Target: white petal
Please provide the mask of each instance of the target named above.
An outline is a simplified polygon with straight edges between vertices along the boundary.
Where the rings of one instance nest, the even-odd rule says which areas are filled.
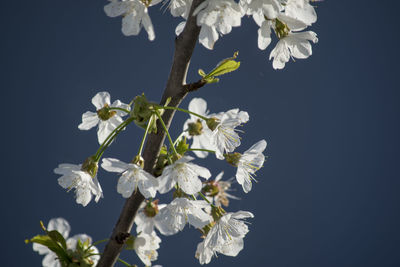
[[[186,24],[186,21],[182,21],[184,22],[179,23],[176,28],[175,31],[176,36],[179,36],[183,31]]]
[[[140,31],[141,27],[140,22],[140,18],[139,18],[132,13],[128,13],[122,20],[122,32],[125,36],[138,35]]]
[[[92,128],[98,124],[99,120],[97,113],[96,113],[88,111],[82,115],[82,123],[78,125],[78,128],[81,130],[88,130]]]
[[[49,231],[56,230],[65,238],[67,238],[69,235],[71,228],[68,222],[63,218],[54,218],[49,221],[47,229]]]
[[[114,172],[121,173],[125,171],[130,168],[130,164],[126,163],[114,158],[103,158],[101,166],[104,170],[111,172]]]
[[[98,110],[102,108],[107,104],[108,105],[110,105],[110,94],[107,92],[98,92],[92,99],[92,103],[96,108]]]
[[[218,39],[218,34],[215,28],[210,27],[206,25],[202,25],[199,36],[199,40],[202,45],[208,49],[212,50],[215,43]]]
[[[124,14],[129,11],[130,7],[130,3],[129,2],[125,2],[115,1],[116,0],[112,1],[107,5],[104,8],[104,10],[107,16],[112,17],[116,17]]]
[[[142,24],[144,28],[148,34],[148,38],[151,42],[152,41],[155,39],[155,34],[153,25],[150,18],[148,14],[148,11],[146,7],[145,12],[145,13],[142,18]]]
[[[259,49],[264,50],[266,49],[271,42],[271,30],[270,26],[268,22],[264,20],[262,23],[261,27],[258,30],[258,45]]]
[[[180,176],[177,180],[179,186],[185,193],[190,195],[198,193],[202,188],[202,183],[199,178],[195,177],[184,177]]]

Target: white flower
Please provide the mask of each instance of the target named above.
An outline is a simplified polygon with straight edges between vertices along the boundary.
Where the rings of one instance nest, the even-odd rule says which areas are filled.
[[[160,217],[160,211],[161,211],[168,205],[164,204],[158,204],[158,200],[155,201],[151,202],[150,202],[150,210],[148,206],[149,204],[149,203],[143,203],[143,205],[141,209],[140,209],[135,217],[136,231],[138,233],[142,232],[146,234],[150,234],[154,232],[154,228],[156,228],[160,231],[165,228],[162,224]]]
[[[207,168],[196,165],[197,164],[189,163],[195,158],[188,156],[184,156],[173,164],[168,166],[164,168],[162,175],[158,178],[159,184],[159,192],[163,194],[171,190],[175,186],[176,182],[183,192],[190,195],[198,193],[202,188],[202,182],[198,177],[200,176],[206,179],[210,178],[211,174]]]
[[[316,33],[312,31],[306,31],[297,33],[291,32],[285,37],[280,40],[270,54],[270,61],[273,57],[273,69],[282,69],[285,67],[285,63],[289,61],[290,58],[294,58],[303,59],[308,58],[312,53],[312,47],[310,41],[317,44],[318,40]]]
[[[109,4],[104,7],[105,12],[107,16],[112,17],[123,16],[122,23],[122,30],[123,34],[127,36],[134,35],[138,35],[142,27],[145,29],[148,35],[148,39],[152,42],[155,38],[155,34],[153,26],[150,17],[148,13],[148,7],[158,4],[162,0],[124,0],[120,1],[116,0],[112,0]]]
[[[155,177],[145,171],[140,167],[136,164],[123,162],[117,159],[110,158],[103,159],[101,167],[109,172],[113,172],[122,173],[122,174],[118,181],[117,191],[125,198],[129,198],[136,189],[137,187],[145,198],[155,197],[158,185],[158,183]]]
[[[209,49],[213,49],[214,44],[218,39],[220,34],[222,35],[230,33],[233,27],[241,26],[241,18],[243,14],[241,7],[237,3],[232,0],[206,0],[199,5],[195,11],[193,15],[197,15],[197,25],[201,27],[199,38],[200,43],[205,47]]]
[[[47,228],[47,231],[51,231],[56,230],[66,239],[67,249],[75,250],[78,239],[84,243],[88,238],[91,245],[91,239],[89,235],[83,234],[76,235],[70,238],[68,238],[71,228],[68,222],[63,218],[54,218],[49,221]],[[41,255],[45,255],[45,256],[42,262],[42,267],[61,267],[61,264],[57,257],[57,255],[47,247],[43,245],[37,243],[33,243],[33,250],[38,252]],[[94,267],[99,259],[99,255],[94,255],[89,258],[94,262]],[[99,253],[98,249],[93,246],[91,247],[93,255]]]
[[[177,17],[181,16],[182,17],[186,19],[187,19],[193,0],[170,0],[168,6],[170,10],[172,16]]]
[[[98,92],[92,99],[92,103],[96,108],[96,112],[86,111],[82,116],[82,123],[77,127],[81,130],[88,130],[98,125],[98,132],[97,132],[99,144],[102,144],[111,132],[120,125],[123,121],[121,117],[128,115],[124,112],[119,110],[110,110],[110,108],[122,108],[130,111],[130,106],[121,102],[122,101],[117,100],[110,104],[110,94],[107,92]]]
[[[96,203],[103,195],[101,187],[97,179],[96,175],[92,178],[90,174],[82,170],[82,165],[68,164],[59,164],[59,166],[53,170],[57,174],[62,175],[58,180],[59,185],[66,189],[70,190],[75,188],[76,198],[76,202],[81,205],[86,206],[91,200],[94,194]]]
[[[158,256],[158,254],[157,249],[160,247],[159,244],[162,240],[157,236],[155,232],[150,233],[152,234],[146,234],[142,233],[136,237],[135,241],[134,242],[134,248],[138,256],[141,260],[146,266],[152,266],[151,261],[153,261],[157,260]]]
[[[196,258],[199,259],[200,264],[207,264],[211,261],[212,257],[212,256],[216,255],[216,251],[224,255],[233,257],[237,256],[239,252],[243,249],[244,243],[242,238],[231,238],[231,239],[227,241],[224,245],[217,247],[213,249],[209,247],[205,246],[205,241],[202,241],[202,242],[198,244],[197,249],[195,255]]]
[[[239,4],[242,6],[244,11],[245,11],[246,15],[252,15],[256,23],[260,26],[262,20],[265,20],[265,17],[271,20],[275,19],[278,16],[279,12],[283,10],[283,7],[281,3],[277,0],[240,0]]]
[[[285,4],[285,14],[288,16],[301,21],[310,26],[311,24],[316,22],[317,20],[317,15],[313,6],[309,3],[311,1],[307,0],[287,0]]]
[[[184,226],[188,223],[196,228],[202,228],[208,224],[212,221],[212,217],[208,214],[202,210],[210,205],[206,201],[196,200],[190,200],[186,198],[176,198],[166,207],[160,211],[158,218],[158,228],[163,235],[171,235],[183,230]]]
[[[230,245],[237,247],[241,243],[231,243],[233,239],[242,238],[249,232],[247,225],[241,220],[247,218],[252,218],[255,216],[250,212],[243,211],[239,211],[234,213],[227,213],[222,216],[210,230],[206,237],[204,241],[204,246],[208,247],[213,250],[217,250],[226,252],[223,246]],[[234,250],[238,252],[240,251]]]
[[[224,159],[224,153],[233,152],[235,148],[241,144],[239,135],[236,133],[235,128],[243,123],[245,123],[249,120],[249,116],[247,112],[241,111],[238,109],[233,109],[226,112],[218,114],[214,116],[210,115],[210,117],[216,118],[217,125],[211,128],[212,132],[210,135],[212,145],[215,149],[216,157],[219,159]]]
[[[198,117],[194,115],[190,114],[190,118],[184,123],[183,130],[188,132],[185,132],[185,136],[189,139],[193,138],[193,142],[190,148],[196,148],[214,150],[210,142],[210,137],[209,135],[210,131],[204,121]],[[193,98],[190,102],[188,108],[189,111],[196,113],[202,116],[207,117],[208,112],[207,109],[207,103],[204,99],[200,98]],[[196,156],[200,158],[205,158],[209,153],[205,151],[192,151]]]
[[[262,167],[265,160],[265,155],[264,157],[263,152],[266,148],[267,144],[265,140],[261,140],[255,144],[242,154],[239,160],[237,169],[236,178],[239,184],[242,185],[244,192],[247,193],[251,190],[252,186],[252,180],[255,180],[253,176],[257,170],[258,170]]]

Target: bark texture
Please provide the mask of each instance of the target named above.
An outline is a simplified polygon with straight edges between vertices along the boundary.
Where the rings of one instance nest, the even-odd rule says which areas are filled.
[[[203,0],[194,0],[184,30],[175,40],[175,50],[170,74],[160,104],[164,104],[167,99],[171,98],[170,106],[178,106],[190,90],[185,86],[186,82],[186,76],[192,54],[200,32],[200,28],[196,23],[196,17],[192,15],[194,10]],[[143,195],[137,190],[131,197],[127,199],[122,210],[119,218],[114,228],[109,241],[106,246],[97,267],[107,267],[114,266],[123,248],[125,242],[128,237],[134,222],[135,217],[140,205],[144,199]],[[157,129],[158,133],[149,135],[143,152],[143,157],[145,161],[144,170],[150,173],[153,173],[155,163],[165,139],[166,134],[158,121]],[[169,129],[175,110],[165,110],[162,118]]]

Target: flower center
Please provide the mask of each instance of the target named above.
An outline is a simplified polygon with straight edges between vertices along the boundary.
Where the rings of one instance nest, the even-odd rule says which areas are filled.
[[[97,109],[97,114],[99,118],[103,121],[106,121],[115,115],[116,115],[116,111],[114,110],[110,110],[110,108],[108,104],[105,104],[104,107],[98,110]]]

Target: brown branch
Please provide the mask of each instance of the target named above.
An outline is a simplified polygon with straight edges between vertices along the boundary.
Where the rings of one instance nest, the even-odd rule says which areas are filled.
[[[203,0],[194,0],[184,30],[175,40],[175,50],[171,70],[164,93],[160,102],[163,105],[170,96],[172,101],[168,105],[177,107],[181,102],[189,91],[184,86],[189,63],[201,29],[196,25],[196,17],[192,15],[194,10]],[[107,267],[114,266],[123,248],[126,238],[130,232],[133,224],[136,213],[144,199],[143,195],[137,190],[125,203],[119,218],[114,228],[109,241],[106,246],[97,267]],[[152,173],[154,168],[155,163],[166,135],[158,121],[158,133],[149,135],[148,140],[144,148],[143,157],[145,161],[144,169],[148,172]],[[165,110],[162,118],[169,129],[175,110]]]
[[[184,85],[184,91],[188,93],[191,92],[195,91],[199,89],[204,86],[207,82],[204,80],[202,79],[196,82]]]

